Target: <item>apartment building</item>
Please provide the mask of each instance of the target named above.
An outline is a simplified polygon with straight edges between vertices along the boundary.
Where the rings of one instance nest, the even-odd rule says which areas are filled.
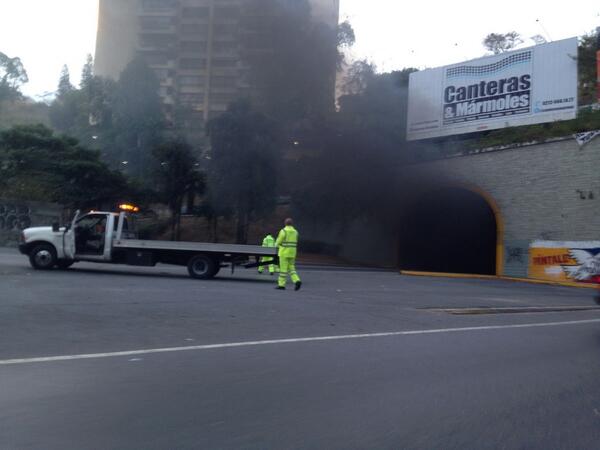
[[[95,68],[96,74],[116,79],[131,59],[137,54],[143,56],[160,81],[160,94],[168,117],[172,117],[180,110],[185,110],[187,116],[195,120],[204,121],[224,111],[231,101],[250,92],[252,88],[248,81],[247,70],[241,57],[241,40],[252,45],[269,46],[264,41],[256,38],[260,30],[240,29],[242,23],[251,23],[251,19],[267,13],[265,6],[269,0],[100,0],[100,6]],[[336,27],[339,17],[339,0],[311,0],[311,9],[314,19]]]

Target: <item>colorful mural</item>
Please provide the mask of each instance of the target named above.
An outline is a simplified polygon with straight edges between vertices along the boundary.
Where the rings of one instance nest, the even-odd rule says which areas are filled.
[[[600,241],[572,242],[542,241],[535,241],[530,245],[529,256],[529,278],[552,281],[565,281],[587,283],[600,283]]]

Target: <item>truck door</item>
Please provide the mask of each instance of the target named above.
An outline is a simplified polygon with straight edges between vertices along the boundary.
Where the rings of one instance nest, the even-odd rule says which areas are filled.
[[[75,215],[68,229],[65,233],[63,237],[63,248],[66,259],[75,259],[76,250],[75,247],[75,226],[80,217],[80,211],[78,210]]]
[[[109,230],[108,225],[110,215],[105,213],[90,213],[78,219],[73,226],[76,259],[82,260],[99,261],[105,261],[107,254],[110,258],[110,246],[112,234]]]
[[[113,214],[108,215],[105,223],[104,248],[103,257],[106,262],[111,260],[113,240],[114,240],[114,229],[117,228],[117,219],[118,217]]]

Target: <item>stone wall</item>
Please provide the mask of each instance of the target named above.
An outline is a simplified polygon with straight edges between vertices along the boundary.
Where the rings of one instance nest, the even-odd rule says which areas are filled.
[[[55,222],[60,222],[63,210],[62,206],[55,204],[4,199],[0,199],[0,246],[16,246],[20,231],[25,228],[37,226],[48,226]]]
[[[503,229],[502,238],[504,265],[503,275],[525,277],[527,273],[529,242],[537,240],[579,241],[599,240],[600,236],[600,139],[596,139],[581,148],[574,139],[569,138],[554,142],[441,160],[404,168],[400,175],[405,182],[426,189],[436,186],[464,186],[480,193],[495,205]]]

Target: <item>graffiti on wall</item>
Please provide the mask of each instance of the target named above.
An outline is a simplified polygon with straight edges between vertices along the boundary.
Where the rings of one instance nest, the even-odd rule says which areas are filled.
[[[530,245],[529,256],[529,278],[553,281],[566,281],[586,283],[600,283],[600,241],[580,242],[535,241]]]
[[[507,264],[516,263],[524,263],[524,257],[526,253],[524,249],[520,247],[513,247],[509,246],[508,248],[507,246],[507,255],[506,260]]]
[[[9,203],[0,201],[0,231],[18,231],[29,227],[32,225],[31,210],[28,205],[20,203]]]

